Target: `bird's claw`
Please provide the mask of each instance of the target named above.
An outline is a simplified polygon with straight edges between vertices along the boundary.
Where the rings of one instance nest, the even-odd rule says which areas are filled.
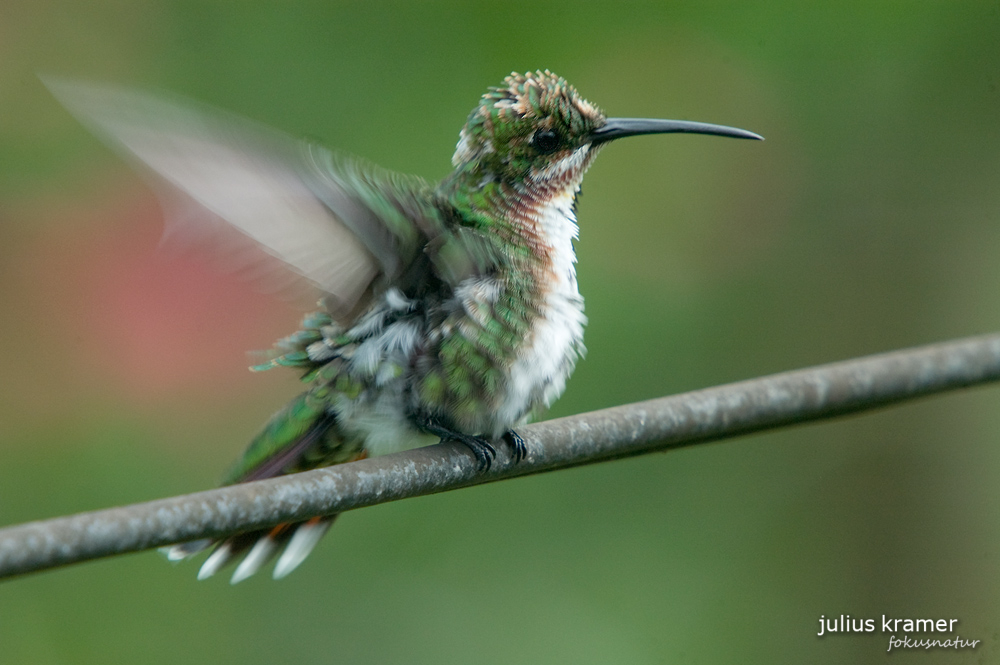
[[[527,457],[527,448],[522,437],[515,430],[508,430],[503,436],[504,441],[511,447],[514,462],[518,463]]]
[[[483,472],[489,470],[496,455],[496,448],[486,439],[480,436],[470,435],[455,431],[443,425],[434,418],[425,416],[417,416],[417,422],[423,430],[440,437],[444,441],[455,441],[463,444],[474,454],[478,463],[478,471]]]
[[[460,435],[455,437],[455,439],[470,449],[476,457],[480,472],[487,471],[491,468],[492,463],[496,456],[496,450],[494,446],[483,437],[468,435]]]

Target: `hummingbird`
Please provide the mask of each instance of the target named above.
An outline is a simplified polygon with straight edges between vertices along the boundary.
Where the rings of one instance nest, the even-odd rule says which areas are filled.
[[[226,475],[222,484],[242,483],[450,440],[466,445],[482,470],[490,467],[502,442],[516,464],[529,453],[516,429],[559,397],[583,352],[584,306],[576,275],[577,203],[583,176],[600,150],[616,139],[647,134],[692,133],[761,140],[761,136],[742,129],[691,121],[608,117],[564,79],[546,70],[510,75],[483,94],[461,130],[449,174],[438,183],[396,173],[209,107],[183,100],[105,85],[46,78],[45,84],[72,113],[113,146],[154,173],[167,209],[167,232],[217,246],[232,265],[289,285],[303,285],[321,295],[316,309],[253,370],[287,367],[300,371],[306,389],[270,418]],[[273,578],[284,578],[304,560],[337,517],[332,515],[216,540],[200,540],[164,548],[169,559],[179,560],[212,548],[197,576],[203,580],[238,560],[232,584],[253,575],[277,555]]]

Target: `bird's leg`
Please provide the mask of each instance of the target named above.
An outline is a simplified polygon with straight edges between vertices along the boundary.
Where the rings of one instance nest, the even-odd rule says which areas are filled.
[[[511,429],[506,432],[503,436],[504,441],[510,446],[512,451],[514,462],[518,463],[527,456],[527,449],[521,436],[515,431]]]
[[[479,471],[489,470],[496,455],[496,448],[484,437],[467,434],[453,430],[443,425],[433,417],[421,415],[416,418],[417,424],[422,430],[439,437],[444,441],[456,441],[468,447],[474,453],[479,465]]]

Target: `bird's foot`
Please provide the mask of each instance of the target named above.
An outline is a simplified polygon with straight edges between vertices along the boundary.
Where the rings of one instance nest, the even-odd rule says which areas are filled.
[[[504,441],[509,445],[512,451],[514,463],[518,463],[527,457],[527,449],[523,439],[515,430],[508,430],[503,436]]]
[[[492,463],[496,456],[496,450],[494,446],[483,437],[470,435],[460,435],[453,439],[458,441],[470,449],[476,457],[478,463],[479,471],[488,471],[491,467]]]
[[[453,430],[443,425],[433,418],[429,417],[418,417],[418,425],[426,432],[438,436],[444,441],[454,441],[464,444],[475,456],[478,463],[478,468],[480,472],[489,470],[496,455],[496,448],[484,437],[467,434]]]

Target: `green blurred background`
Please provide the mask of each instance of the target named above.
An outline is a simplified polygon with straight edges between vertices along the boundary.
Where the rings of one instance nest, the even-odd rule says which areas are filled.
[[[579,281],[587,302],[589,351],[551,415],[565,415],[843,358],[1000,329],[1000,4],[995,2],[467,3],[144,1],[3,1],[0,20],[0,525],[210,488],[263,420],[298,389],[292,372],[249,375],[245,354],[292,330],[301,313],[213,270],[204,257],[158,253],[159,211],[143,183],[60,107],[35,78],[43,72],[174,90],[372,159],[387,167],[436,179],[446,174],[458,130],[480,94],[512,70],[552,68],[612,115],[686,118],[742,126],[767,136],[765,144],[686,136],[637,138],[607,148],[588,175],[580,206]],[[1000,661],[1000,392],[987,387],[823,424],[385,505],[347,514],[301,570],[279,584],[262,575],[233,588],[223,578],[197,583],[193,564],[173,568],[152,552],[82,565],[0,584],[0,662],[7,663],[392,663],[881,663],[889,642],[884,634],[816,636],[819,616],[959,618],[959,635],[983,641],[975,651],[906,652],[887,656],[897,663]]]

